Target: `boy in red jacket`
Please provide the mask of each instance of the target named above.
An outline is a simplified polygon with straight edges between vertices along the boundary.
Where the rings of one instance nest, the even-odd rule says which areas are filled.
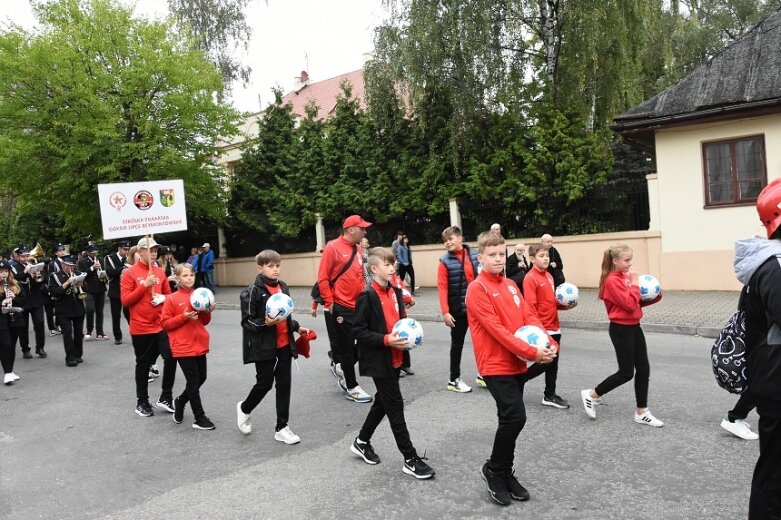
[[[211,313],[217,305],[212,305],[207,311],[199,312],[192,308],[190,300],[195,282],[195,269],[189,264],[184,263],[176,265],[175,274],[180,289],[166,298],[163,307],[161,321],[162,326],[168,333],[172,357],[176,359],[186,379],[186,387],[182,394],[174,400],[173,421],[179,425],[183,420],[185,406],[189,401],[195,418],[192,428],[204,430],[214,430],[216,425],[205,415],[201,400],[199,390],[207,378],[207,368],[206,355],[209,351],[209,334],[205,327],[211,321]]]
[[[524,501],[529,499],[529,493],[514,476],[513,465],[516,440],[527,421],[523,399],[524,380],[523,375],[527,369],[526,360],[542,363],[550,363],[556,356],[556,344],[552,341],[554,348],[539,350],[514,336],[514,332],[523,325],[543,326],[523,299],[515,282],[505,278],[503,273],[506,261],[505,239],[497,233],[485,232],[478,237],[478,259],[483,265],[482,271],[467,290],[466,304],[477,367],[496,403],[499,422],[490,459],[482,466],[481,477],[486,481],[491,497],[500,505],[509,505],[512,499]]]
[[[574,308],[576,303],[569,307],[560,304],[556,298],[553,277],[548,270],[550,260],[548,247],[541,243],[530,245],[529,252],[532,268],[523,279],[523,291],[524,299],[543,325],[546,331],[560,347],[561,334],[558,311]],[[556,394],[556,385],[560,352],[559,348],[559,353],[550,364],[536,364],[528,369],[523,378],[524,383],[545,372],[545,387],[542,405],[554,407],[560,409],[566,409],[570,407],[568,402]]]
[[[169,283],[162,269],[155,265],[159,246],[152,238],[146,237],[139,240],[136,248],[140,259],[123,273],[121,281],[121,297],[122,305],[130,310],[129,330],[136,357],[135,375],[137,398],[136,415],[147,417],[154,415],[148,399],[148,376],[150,366],[156,363],[158,356],[162,355],[165,360],[161,395],[156,404],[157,407],[170,413],[174,413],[172,393],[176,368],[176,363],[171,356],[167,333],[163,329],[160,323],[162,304],[165,300],[165,296],[171,294]]]

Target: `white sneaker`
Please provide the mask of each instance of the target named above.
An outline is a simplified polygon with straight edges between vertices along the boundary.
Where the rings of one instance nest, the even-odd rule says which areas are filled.
[[[5,372],[3,381],[5,385],[10,385],[15,381],[13,377],[12,373],[6,373]]]
[[[483,377],[478,375],[475,382],[476,386],[482,388],[487,388],[487,386],[483,378]]]
[[[596,419],[596,414],[594,398],[591,397],[591,389],[585,389],[581,391],[582,402],[586,413],[591,419]],[[637,420],[637,415],[634,419]]]
[[[346,399],[356,402],[363,403],[367,403],[373,400],[372,396],[365,392],[360,386],[356,386],[355,388],[349,389],[345,395]]]
[[[734,435],[745,440],[756,440],[760,437],[756,433],[751,431],[749,424],[744,421],[739,419],[731,423],[726,417],[721,423],[722,428]]]
[[[288,426],[274,433],[274,439],[289,445],[296,444],[300,442],[300,437],[292,432]]]
[[[450,381],[447,386],[447,390],[459,393],[467,393],[472,391],[472,388],[463,382],[460,378],[456,378],[454,381]]]
[[[251,418],[250,414],[246,414],[242,412],[241,407],[244,401],[239,401],[236,406],[237,416],[237,424],[239,429],[243,434],[247,435],[251,433]]]
[[[648,425],[652,427],[658,428],[663,427],[664,423],[653,416],[649,410],[646,410],[642,415],[638,415],[635,412],[634,419],[636,423]]]
[[[12,372],[11,371],[11,376],[12,376],[14,381],[17,381],[21,379],[18,375]]]

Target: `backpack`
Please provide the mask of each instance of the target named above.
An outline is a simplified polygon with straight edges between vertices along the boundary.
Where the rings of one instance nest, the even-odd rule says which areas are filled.
[[[741,394],[747,390],[748,386],[747,366],[748,360],[746,349],[746,314],[744,304],[746,296],[750,290],[747,284],[741,292],[736,313],[730,318],[719,334],[712,347],[711,354],[712,368],[718,385],[733,394]]]

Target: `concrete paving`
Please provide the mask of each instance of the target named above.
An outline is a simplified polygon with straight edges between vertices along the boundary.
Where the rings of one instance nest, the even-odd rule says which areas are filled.
[[[292,447],[273,440],[274,399],[271,393],[253,414],[253,434],[244,437],[235,425],[235,404],[245,396],[254,381],[254,367],[241,365],[240,314],[226,303],[238,293],[222,289],[217,294],[222,304],[209,327],[212,337],[208,379],[201,391],[205,409],[218,428],[214,431],[194,431],[189,408],[183,424],[176,425],[169,414],[158,411],[149,419],[134,415],[133,348],[108,342],[86,342],[83,366],[66,368],[60,338],[47,338],[48,359],[17,360],[15,372],[23,379],[11,387],[0,386],[0,517],[9,519],[290,518],[480,518],[601,519],[607,518],[726,519],[746,517],[751,476],[759,443],[732,438],[718,423],[737,398],[716,387],[710,368],[708,339],[674,334],[647,333],[652,370],[650,407],[666,426],[657,430],[633,423],[633,391],[630,383],[607,395],[595,422],[584,416],[578,390],[593,386],[616,368],[613,350],[605,331],[564,329],[558,393],[574,405],[566,412],[541,406],[542,380],[530,381],[526,390],[528,421],[516,449],[516,475],[531,491],[532,500],[502,508],[491,501],[477,471],[489,454],[497,421],[494,403],[485,389],[461,395],[446,391],[449,336],[444,324],[427,321],[425,345],[411,354],[416,374],[401,381],[412,440],[438,473],[433,481],[417,481],[401,472],[402,463],[386,421],[381,424],[372,441],[383,463],[368,467],[348,449],[370,406],[347,402],[327,369],[327,344],[323,319],[297,314],[299,321],[319,331],[311,359],[300,359],[294,371],[290,426],[303,440]],[[471,384],[476,374],[469,342],[462,361],[463,379]],[[179,372],[174,390],[180,393],[185,382]],[[160,382],[150,383],[150,396],[157,397]],[[371,380],[359,378],[365,390],[374,391]],[[585,303],[572,313],[587,311]],[[424,310],[425,295],[416,309]]]

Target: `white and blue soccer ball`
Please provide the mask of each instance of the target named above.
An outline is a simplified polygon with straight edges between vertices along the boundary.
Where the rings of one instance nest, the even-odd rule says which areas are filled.
[[[190,298],[190,303],[193,309],[200,312],[208,311],[215,305],[215,298],[214,294],[210,289],[201,287],[203,288],[198,288],[192,291]]]
[[[533,325],[526,325],[519,328],[513,335],[530,345],[538,349],[545,348],[549,348],[551,345],[548,335],[545,330]],[[531,361],[524,358],[520,358],[527,362]]]
[[[638,282],[641,299],[643,301],[649,301],[654,299],[660,294],[661,290],[660,282],[653,275],[640,275]]]
[[[569,307],[578,302],[579,294],[579,288],[573,284],[565,282],[556,287],[555,293],[556,299],[562,305]]]
[[[280,318],[284,319],[291,315],[294,309],[294,304],[292,299],[286,294],[280,292],[270,296],[266,303],[266,314],[271,320]]]
[[[407,348],[409,350],[422,346],[424,337],[423,329],[420,323],[414,319],[410,318],[403,318],[395,323],[392,330],[399,332],[398,336],[407,339],[408,343]]]

